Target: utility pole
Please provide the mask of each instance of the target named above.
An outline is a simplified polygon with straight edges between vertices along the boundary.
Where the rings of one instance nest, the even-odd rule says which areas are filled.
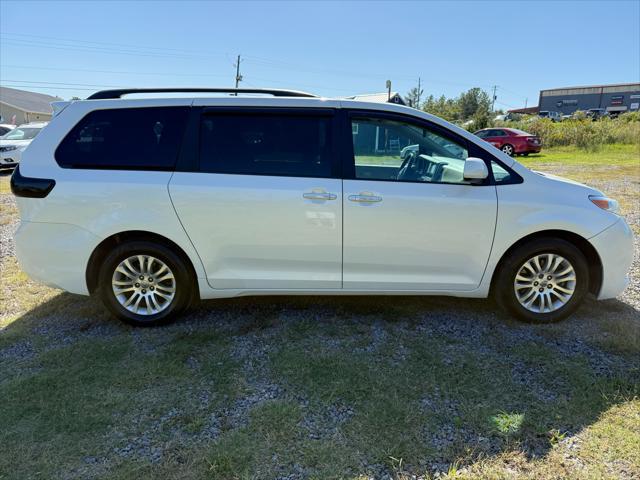
[[[415,108],[418,109],[420,109],[420,105],[421,89],[421,79],[419,76],[418,81],[417,100],[417,104]]]
[[[493,91],[492,104],[491,109],[492,113],[494,111],[494,107],[495,101],[497,97],[496,96],[497,85],[494,85],[493,87]]]
[[[242,74],[241,76],[240,73],[240,69],[241,57],[239,54],[237,57],[237,61],[235,65],[236,67],[235,88],[237,89],[239,85],[239,82],[243,80]],[[237,97],[237,92],[235,94]]]
[[[528,102],[528,98],[525,98],[525,107],[524,107],[526,110]]]
[[[391,95],[391,80],[387,80],[386,82],[386,86],[388,91],[388,101],[390,101]]]

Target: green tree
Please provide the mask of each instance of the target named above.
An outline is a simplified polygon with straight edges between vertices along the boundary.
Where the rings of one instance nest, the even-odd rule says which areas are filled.
[[[464,122],[470,120],[474,120],[474,122],[485,126],[489,124],[492,118],[491,109],[491,102],[489,94],[483,90],[477,87],[464,92],[455,98],[447,98],[443,95],[437,98],[433,95],[429,95],[422,106],[423,110],[449,121],[456,122]]]
[[[491,103],[490,96],[483,90],[477,87],[475,87],[461,94],[458,98],[462,120],[466,120],[476,116],[480,117],[485,114],[489,116],[491,109]]]
[[[420,103],[420,99],[425,91],[422,89],[418,89],[418,87],[414,87],[405,95],[404,99],[406,104],[414,108],[419,109],[421,107]]]

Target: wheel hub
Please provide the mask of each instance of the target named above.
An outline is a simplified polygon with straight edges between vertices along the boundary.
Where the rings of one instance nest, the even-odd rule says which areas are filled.
[[[576,273],[570,262],[559,254],[545,253],[533,257],[525,262],[518,271],[514,280],[514,290],[519,303],[528,310],[537,313],[548,313],[558,310],[568,303],[573,296],[576,285]]]
[[[116,268],[112,277],[112,290],[117,301],[129,311],[139,315],[153,315],[164,311],[172,302],[175,296],[176,288],[176,281],[173,273],[169,267],[159,259],[149,255],[135,255],[123,260]]]

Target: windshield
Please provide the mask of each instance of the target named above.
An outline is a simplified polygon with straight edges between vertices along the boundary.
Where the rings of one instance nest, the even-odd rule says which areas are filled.
[[[547,111],[541,111],[540,113],[539,111],[539,116],[542,117],[544,117],[549,116],[549,112]]]
[[[33,139],[41,130],[41,128],[30,128],[24,127],[26,128],[17,128],[9,132],[0,138],[4,140],[26,140]]]

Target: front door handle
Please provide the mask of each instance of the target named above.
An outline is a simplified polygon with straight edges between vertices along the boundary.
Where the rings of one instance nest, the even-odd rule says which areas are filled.
[[[347,199],[353,202],[364,203],[376,203],[382,201],[382,197],[380,196],[370,194],[366,193],[361,193],[356,195],[349,195]]]
[[[324,200],[322,201],[331,200],[335,200],[337,199],[337,195],[332,193],[322,192],[306,192],[302,194],[305,199],[314,200]]]

